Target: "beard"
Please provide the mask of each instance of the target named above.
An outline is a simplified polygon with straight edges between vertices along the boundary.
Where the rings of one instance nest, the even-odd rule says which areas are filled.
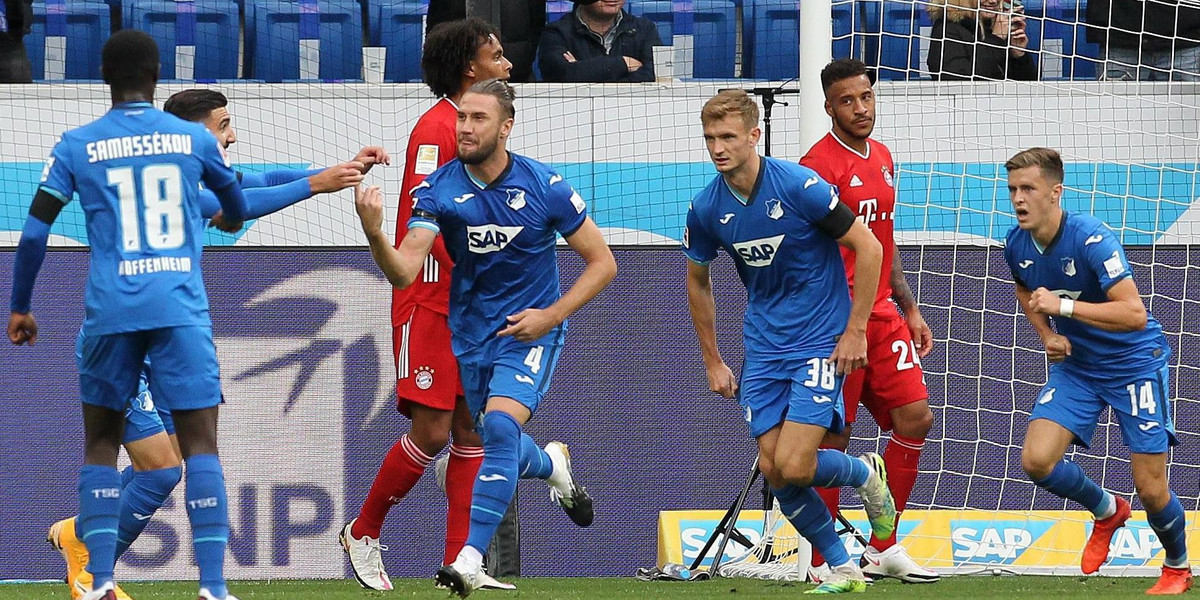
[[[457,153],[458,160],[467,165],[476,165],[480,164],[489,158],[497,150],[499,139],[498,137],[488,141],[481,140],[479,146],[472,151],[465,152],[460,148]]]

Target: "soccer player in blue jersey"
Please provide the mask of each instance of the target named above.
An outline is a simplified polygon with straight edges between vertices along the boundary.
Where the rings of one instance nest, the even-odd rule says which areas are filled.
[[[115,557],[117,561],[149,523],[150,519],[171,494],[181,477],[182,459],[170,410],[153,399],[147,378],[151,368],[147,365],[140,378],[138,394],[128,402],[123,443],[132,464],[122,471],[122,495]],[[238,174],[248,206],[247,220],[265,216],[317,194],[335,192],[358,184],[374,164],[390,164],[390,158],[383,148],[371,146],[363,148],[353,160],[326,169],[304,170],[282,169],[259,174]],[[201,123],[216,137],[223,148],[227,148],[237,140],[224,94],[212,89],[191,89],[175,93],[165,103],[163,110],[185,120]],[[89,559],[87,548],[78,536],[76,517],[54,522],[46,538],[64,557],[67,567],[66,581],[74,600],[79,600],[92,586],[92,577],[85,567]],[[208,189],[201,189],[199,197],[201,216],[209,219],[221,209],[216,195]],[[77,359],[81,360],[84,337],[81,332],[77,345]],[[119,585],[115,589],[118,600],[126,600],[128,596]]]
[[[587,215],[585,202],[564,178],[542,163],[505,150],[515,117],[512,88],[499,79],[490,79],[472,85],[460,99],[456,129],[458,158],[439,168],[414,189],[414,207],[407,234],[396,249],[382,230],[382,202],[378,187],[358,191],[355,202],[375,260],[394,287],[405,288],[417,277],[438,233],[442,235],[455,266],[451,287],[449,324],[467,403],[484,443],[484,457],[473,492],[468,540],[454,562],[437,570],[437,582],[466,598],[480,583],[482,557],[513,496],[518,478],[542,478],[551,485],[551,493],[577,525],[588,526],[594,517],[591,498],[573,479],[566,446],[554,441],[541,450],[520,427],[532,417],[546,391],[564,342],[567,318],[601,291],[616,274],[616,263],[597,226]],[[586,263],[585,269],[567,293],[560,295],[555,245],[559,233]]]
[[[839,431],[844,425],[841,391],[844,375],[867,364],[866,330],[880,275],[882,250],[875,236],[838,198],[837,191],[808,167],[757,155],[759,108],[745,91],[727,89],[706,102],[701,114],[704,138],[719,175],[695,197],[688,211],[682,249],[689,259],[686,283],[690,309],[711,389],[727,398],[738,398],[759,449],[758,464],[785,516],[826,559],[833,573],[809,593],[857,593],[866,589],[865,576],[845,551],[829,513],[813,487],[855,487],[859,491],[876,537],[887,538],[893,530],[896,515],[882,458],[872,452],[857,460],[836,449],[817,449],[827,431]],[[749,298],[744,320],[745,359],[740,384],[721,356],[715,335],[715,306],[709,265],[722,247],[733,259]],[[852,303],[838,244],[854,250],[858,286]]]
[[[1099,218],[1066,211],[1060,206],[1065,168],[1058,152],[1047,148],[1032,148],[1016,154],[1006,162],[1008,189],[1018,223],[1007,234],[1004,255],[1014,277],[1017,300],[1044,344],[1050,365],[1048,379],[1032,409],[1022,452],[1022,467],[1036,485],[1058,496],[1078,502],[1094,514],[1096,520],[1082,556],[1082,572],[1095,573],[1108,559],[1111,537],[1130,517],[1129,502],[1102,489],[1077,465],[1063,458],[1070,444],[1088,446],[1103,408],[1111,407],[1130,452],[1133,481],[1150,525],[1164,547],[1165,557],[1161,578],[1147,593],[1153,595],[1181,594],[1193,585],[1186,549],[1186,513],[1167,481],[1167,450],[1177,442],[1171,415],[1168,363],[1170,350],[1159,323],[1146,311],[1119,238]]]
[[[200,569],[201,600],[229,600],[222,571],[228,532],[226,492],[216,442],[220,382],[206,295],[200,271],[203,226],[198,199],[200,182],[217,196],[221,209],[212,218],[213,225],[225,231],[237,232],[248,210],[235,175],[215,138],[204,127],[153,109],[152,100],[159,73],[158,50],[152,38],[137,30],[122,30],[107,40],[102,52],[102,75],[111,88],[113,109],[93,123],[65,133],[52,152],[30,211],[15,258],[9,337],[17,345],[36,342],[37,324],[31,310],[32,287],[44,256],[48,230],[65,204],[78,192],[84,211],[91,251],[80,374],[85,436],[85,463],[81,471],[79,532],[90,553],[88,568],[95,581],[83,600],[115,600],[113,573],[121,497],[120,476],[115,468],[127,401],[136,394],[144,359],[151,357],[155,369],[149,385],[155,399],[173,409],[181,451],[187,466],[186,502],[193,531],[195,557]]]

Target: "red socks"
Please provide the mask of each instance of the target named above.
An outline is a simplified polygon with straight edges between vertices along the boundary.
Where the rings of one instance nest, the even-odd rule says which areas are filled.
[[[470,521],[470,510],[475,477],[483,460],[484,452],[482,447],[473,447],[451,444],[449,460],[447,466],[445,489],[447,500],[445,551],[443,565],[451,564],[457,557],[468,537]]]
[[[382,463],[358,517],[351,530],[351,535],[358,539],[367,536],[378,539],[386,514],[392,506],[402,500],[421,476],[432,459],[418,448],[405,433],[391,448]]]
[[[924,445],[924,440],[906,438],[893,433],[883,454],[883,459],[887,469],[889,487],[892,494],[898,514],[904,511],[918,474],[919,457]],[[889,539],[882,540],[872,537],[869,545],[879,551],[883,551],[896,544],[896,532]]]

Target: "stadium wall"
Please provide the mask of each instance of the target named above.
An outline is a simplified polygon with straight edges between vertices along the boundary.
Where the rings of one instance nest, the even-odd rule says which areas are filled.
[[[1200,145],[1185,142],[1200,137],[1196,99],[1167,84],[1006,82],[999,84],[881,82],[877,137],[890,145],[898,165],[899,213],[896,228],[908,243],[993,243],[1012,225],[1001,165],[1017,147],[1049,145],[1060,149],[1068,162],[1066,207],[1090,211],[1121,229],[1125,244],[1194,243],[1200,236],[1200,208],[1194,207],[1200,188],[1195,178]],[[555,165],[589,202],[591,214],[615,244],[677,244],[689,199],[714,175],[702,142],[698,114],[703,102],[724,85],[717,82],[667,86],[526,84],[518,86],[518,116],[510,149]],[[417,85],[240,84],[220,87],[228,94],[239,140],[229,151],[238,168],[249,171],[277,165],[324,166],[350,159],[362,145],[381,144],[401,161],[409,130],[432,100],[427,89]],[[107,110],[110,101],[104,85],[64,84],[0,87],[0,113],[17,116],[0,128],[0,245],[14,245],[46,157],[63,130],[89,122]],[[262,218],[236,237],[211,231],[207,243],[215,245],[355,246],[362,243],[348,191]],[[774,111],[773,155],[795,161],[804,153],[796,140],[800,117],[797,107],[779,106]],[[57,245],[75,245],[87,239],[79,206],[69,206],[54,231]],[[401,168],[374,170],[369,179],[395,198],[399,191]],[[156,95],[162,100],[182,86],[164,83]]]

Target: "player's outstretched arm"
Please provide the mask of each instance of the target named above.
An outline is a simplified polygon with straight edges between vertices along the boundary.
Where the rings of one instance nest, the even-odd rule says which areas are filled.
[[[246,219],[256,219],[273,213],[320,193],[336,192],[360,184],[363,178],[359,163],[349,162],[322,170],[311,176],[294,180],[288,183],[266,187],[253,187],[243,189],[247,205]],[[202,217],[211,218],[220,211],[220,205],[215,195],[207,189],[202,189],[199,198]]]
[[[499,332],[498,336],[511,336],[520,341],[526,342],[536,340],[547,334],[594,297],[616,276],[617,268],[613,255],[596,224],[588,217],[578,229],[565,238],[568,244],[585,261],[585,269],[569,290],[550,306],[543,309],[529,308],[507,318],[509,325]]]
[[[383,215],[382,194],[377,186],[367,187],[360,185],[355,188],[355,205],[374,260],[390,283],[396,288],[403,289],[409,286],[421,272],[424,262],[432,247],[437,234],[433,231],[424,227],[416,226],[411,227],[398,248],[393,247],[387,235],[382,231]]]
[[[738,388],[736,378],[721,356],[717,343],[715,328],[715,303],[709,265],[695,262],[688,259],[686,285],[689,309],[706,369],[710,390],[727,398],[734,398]]]
[[[32,291],[36,278],[44,259],[51,226],[63,208],[63,203],[44,189],[39,189],[32,202],[14,258],[12,291],[10,301],[11,312],[7,332],[10,341],[15,345],[27,344],[32,345],[36,342],[38,327],[31,310]]]
[[[835,363],[839,374],[845,374],[867,365],[866,329],[878,289],[882,257],[882,247],[875,235],[860,221],[855,219],[849,229],[838,239],[838,243],[855,252],[855,286],[851,311],[845,331],[839,340],[829,360]]]
[[[1027,318],[1041,339],[1046,350],[1047,358],[1050,362],[1061,362],[1071,354],[1071,345],[1069,339],[1057,333],[1052,327],[1046,313],[1034,310],[1031,300],[1033,293],[1021,283],[1015,283],[1015,292],[1019,303]]]
[[[1056,315],[1075,319],[1093,327],[1112,332],[1122,332],[1139,331],[1145,328],[1147,323],[1147,312],[1136,285],[1131,277],[1126,277],[1111,286],[1107,293],[1107,302],[1093,303],[1060,298],[1045,288],[1039,288],[1031,293],[1028,303],[1028,310],[1044,315]]]
[[[924,358],[931,352],[934,343],[932,333],[921,312],[905,276],[900,252],[897,244],[893,243],[893,260],[889,281],[892,291],[892,296],[897,304],[903,311],[919,357]]]

